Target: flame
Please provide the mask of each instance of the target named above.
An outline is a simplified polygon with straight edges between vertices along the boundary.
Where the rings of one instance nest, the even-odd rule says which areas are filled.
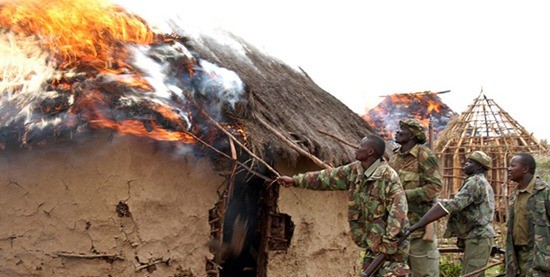
[[[169,131],[165,129],[159,127],[157,123],[153,121],[150,123],[150,127],[153,130],[148,130],[142,121],[134,120],[126,120],[122,122],[116,122],[108,120],[94,120],[89,122],[91,127],[100,128],[108,128],[113,129],[117,131],[122,134],[129,134],[142,137],[146,137],[157,140],[168,141],[184,141],[187,143],[191,143],[195,142],[195,138],[187,132]]]
[[[374,129],[385,139],[392,139],[395,133],[399,128],[399,121],[404,118],[413,118],[417,120],[428,130],[430,123],[435,129],[435,136],[437,137],[438,132],[443,130],[446,124],[454,113],[440,99],[436,93],[427,91],[425,92],[394,94],[386,96],[381,103],[367,112],[363,117],[366,121],[372,124]]]
[[[61,0],[47,1],[23,0],[3,5],[0,11],[0,27],[21,34],[32,34],[40,38],[41,45],[50,51],[52,56],[56,57],[59,62],[59,68],[64,69],[75,67],[90,67],[102,71],[117,73],[121,72],[122,68],[131,68],[127,63],[128,55],[124,43],[149,44],[154,41],[154,34],[142,19],[125,12],[120,8],[98,0]]]
[[[204,124],[203,117],[192,115],[199,109],[220,112],[221,106],[228,103],[233,106],[244,89],[242,82],[234,73],[202,60],[196,59],[176,35],[155,34],[144,20],[107,1],[95,0],[23,0],[0,3],[0,49],[5,45],[14,48],[34,47],[17,53],[20,58],[33,56],[34,66],[28,60],[25,71],[19,69],[17,61],[1,57],[0,68],[0,132],[21,139],[23,144],[43,136],[42,132],[50,131],[56,133],[66,130],[72,132],[80,126],[112,129],[122,134],[129,134],[158,140],[195,143],[197,137],[215,139],[218,135]],[[234,128],[234,132],[246,140],[246,132],[236,125],[227,124],[225,128]],[[189,100],[196,94],[208,95],[199,104],[191,105]],[[35,69],[37,63],[41,63],[41,75]],[[27,85],[34,80],[40,85]],[[4,147],[4,141],[0,141],[0,148]]]

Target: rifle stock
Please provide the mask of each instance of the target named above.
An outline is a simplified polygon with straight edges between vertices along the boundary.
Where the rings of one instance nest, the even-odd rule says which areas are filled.
[[[383,253],[379,253],[372,262],[362,274],[361,276],[364,277],[369,277],[374,275],[380,268],[386,259],[387,254]]]
[[[379,253],[375,258],[369,265],[366,270],[362,272],[361,276],[363,277],[367,277],[374,276],[383,264],[386,259],[388,255],[385,253]],[[398,249],[403,246],[403,244],[411,233],[408,231],[400,237],[397,244],[398,245]]]
[[[361,276],[364,277],[369,277],[374,275],[380,268],[386,259],[387,258],[387,254],[383,253],[379,253],[372,262],[362,274]],[[399,239],[397,245],[398,245],[398,249],[402,247],[404,243],[407,239],[411,233],[425,226],[428,223],[418,222],[409,228],[404,230],[405,231]]]

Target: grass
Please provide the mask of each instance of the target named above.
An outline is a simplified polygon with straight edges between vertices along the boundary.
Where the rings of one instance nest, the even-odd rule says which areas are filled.
[[[548,153],[542,154],[538,154],[534,155],[534,157],[537,163],[537,167],[536,174],[542,178],[544,180],[548,182],[550,179],[550,152]]]

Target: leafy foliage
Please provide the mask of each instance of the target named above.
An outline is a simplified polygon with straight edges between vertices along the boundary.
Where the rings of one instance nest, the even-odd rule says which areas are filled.
[[[451,255],[443,255],[441,256],[440,265],[440,277],[453,277],[460,276],[461,268],[461,262],[457,261],[457,260],[452,258]]]

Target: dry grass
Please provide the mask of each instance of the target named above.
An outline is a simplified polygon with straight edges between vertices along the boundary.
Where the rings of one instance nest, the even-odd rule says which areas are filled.
[[[546,153],[545,153],[534,155],[535,159],[537,163],[537,167],[536,174],[546,181],[550,181],[550,152]]]

